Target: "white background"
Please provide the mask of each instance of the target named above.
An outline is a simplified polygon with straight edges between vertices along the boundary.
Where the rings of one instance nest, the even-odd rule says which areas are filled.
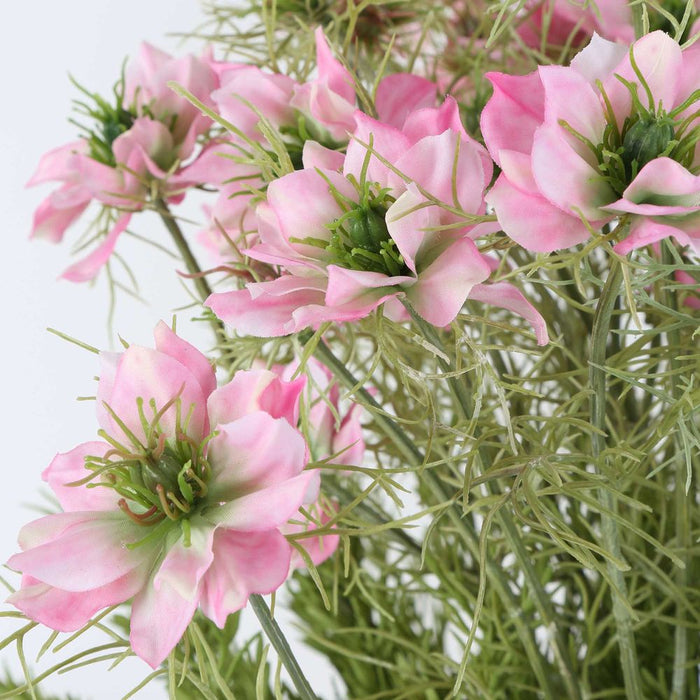
[[[41,0],[5,6],[0,27],[0,179],[2,250],[0,269],[0,345],[2,376],[2,428],[0,564],[16,551],[16,535],[21,525],[37,516],[30,506],[40,504],[40,474],[56,453],[95,438],[94,404],[74,400],[79,395],[94,395],[97,357],[46,332],[48,325],[105,350],[114,345],[106,324],[108,296],[104,278],[93,288],[56,279],[71,261],[70,248],[82,231],[80,222],[70,229],[61,246],[28,239],[33,211],[52,187],[23,188],[44,152],[75,138],[77,129],[67,121],[76,92],[68,81],[69,72],[84,86],[109,96],[125,56],[135,54],[144,39],[174,54],[201,50],[197,41],[184,44],[170,34],[193,28],[204,19],[196,0]],[[120,295],[113,329],[131,342],[151,345],[151,330],[159,318],[171,319],[172,309],[188,301],[174,273],[172,260],[144,245],[120,239],[116,250],[125,254],[138,277],[147,306]],[[105,665],[49,679],[41,688],[71,693],[80,698],[106,700],[120,697],[151,670],[143,663],[133,659],[107,675]],[[190,312],[178,313],[178,332],[205,351],[211,341],[206,325],[188,323]],[[167,243],[158,220],[141,215],[134,227],[139,233]],[[316,671],[313,684],[319,693],[328,688],[328,680],[317,660],[300,653],[301,664]],[[22,677],[13,646],[0,652],[0,666],[12,669],[16,678]],[[152,684],[136,697],[154,699],[165,697],[158,684]],[[0,640],[17,626],[0,618]],[[16,586],[19,577],[6,570],[2,574]],[[190,207],[187,214],[197,216],[199,209]],[[34,633],[39,644],[47,635]]]

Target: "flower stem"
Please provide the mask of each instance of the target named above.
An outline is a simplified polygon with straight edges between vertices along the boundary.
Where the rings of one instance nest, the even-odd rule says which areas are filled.
[[[304,700],[318,700],[297,661],[284,635],[279,626],[272,616],[269,608],[263,597],[259,594],[252,594],[249,598],[250,604],[268,639],[276,651],[290,676],[299,695]]]
[[[354,389],[356,394],[372,412],[374,419],[386,436],[392,440],[410,464],[421,467],[425,462],[425,456],[404,431],[382,408],[367,390],[358,386],[358,382],[342,361],[338,359],[328,346],[321,339],[315,347],[314,354],[333,372],[335,377],[348,389]],[[538,649],[533,630],[525,621],[502,570],[497,563],[487,558],[485,564],[489,579],[505,605],[510,608],[509,617],[517,627],[522,642],[545,697],[551,700],[559,697],[552,684],[551,676]],[[427,469],[422,474],[422,478],[439,501],[447,503],[453,501],[448,510],[448,515],[465,544],[476,560],[480,560],[480,542],[477,534],[464,518],[454,499],[448,495],[441,481],[431,470]],[[300,339],[304,342],[310,337],[301,335]],[[580,697],[576,694],[570,697]]]
[[[530,589],[534,596],[538,612],[548,630],[553,631],[553,651],[571,699],[576,700],[581,698],[579,683],[575,675],[568,647],[557,624],[555,612],[550,599],[546,593],[532,564],[531,557],[524,544],[516,525],[508,511],[499,508],[497,517],[511,550],[517,559]],[[473,413],[473,404],[467,385],[461,377],[451,374],[455,369],[442,357],[437,357],[442,370],[448,375],[447,380],[451,390],[457,401],[464,417],[470,419]],[[424,338],[447,356],[444,346],[435,328],[416,313],[408,301],[403,302]],[[486,456],[482,456],[482,464],[486,464],[490,461]],[[486,488],[492,491],[487,483]],[[481,446],[478,451],[482,454]]]
[[[614,259],[596,307],[591,338],[589,380],[593,393],[591,399],[591,424],[599,430],[592,434],[592,456],[596,467],[606,446],[605,436],[606,422],[606,373],[604,368],[612,315],[623,278],[621,263]],[[623,573],[609,560],[606,567],[614,588],[611,593],[625,687],[628,700],[644,698],[635,641],[632,614],[623,601],[627,596],[627,588]],[[623,560],[618,525],[615,519],[608,514],[616,512],[616,497],[603,487],[601,497],[603,508],[601,513],[602,535],[604,546],[614,559]]]
[[[201,301],[203,302],[211,295],[212,291],[197,262],[175,218],[169,209],[164,199],[159,197],[155,201],[155,208],[160,217],[171,236],[185,264],[188,271],[193,277],[193,281]],[[212,317],[209,322],[217,340],[225,340],[226,336],[223,323],[218,318]]]
[[[675,517],[676,539],[679,557],[683,560],[685,567],[676,571],[676,579],[680,587],[687,589],[690,584],[690,571],[691,563],[689,552],[692,545],[690,514],[695,493],[686,489],[685,465],[682,457],[683,449],[678,432],[675,432],[673,442],[675,465]],[[683,605],[677,604],[677,621],[674,633],[674,660],[672,682],[672,697],[680,700],[686,696],[688,669],[688,628],[680,622],[684,618]],[[679,382],[678,370],[680,365],[676,354],[682,346],[679,328],[674,325],[667,333],[670,358],[669,363],[671,371],[669,377],[672,400],[677,401],[682,392]],[[667,308],[678,311],[677,292],[663,288],[662,299]],[[670,249],[671,244],[665,240],[662,251],[662,261],[671,268],[674,263],[673,255]]]

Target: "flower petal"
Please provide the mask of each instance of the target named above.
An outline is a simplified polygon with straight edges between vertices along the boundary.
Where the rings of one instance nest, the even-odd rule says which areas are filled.
[[[499,283],[483,284],[476,285],[470,292],[470,299],[509,310],[521,316],[531,324],[535,332],[538,345],[546,345],[549,341],[546,323],[543,317],[515,286],[504,282]]]
[[[379,120],[397,128],[401,128],[411,112],[423,108],[433,107],[437,96],[437,87],[435,83],[420,76],[407,73],[396,73],[384,77],[380,82],[377,88],[375,98],[375,104]]]
[[[56,495],[64,511],[81,511],[114,510],[120,497],[113,488],[99,485],[100,479],[89,482],[94,485],[69,486],[70,483],[82,480],[91,473],[85,466],[85,456],[103,457],[108,450],[112,449],[110,445],[104,442],[93,441],[81,444],[69,452],[57,454],[42,474],[42,478],[47,482]]]
[[[110,257],[116,245],[117,240],[121,233],[126,229],[131,218],[131,213],[125,213],[117,220],[107,236],[100,244],[100,245],[84,258],[70,266],[62,273],[61,277],[72,282],[85,282],[94,278]]]
[[[212,477],[209,487],[212,501],[221,503],[234,500],[248,494],[280,484],[299,475],[308,462],[308,451],[303,437],[286,419],[273,417],[261,410],[244,416],[230,423],[218,426],[218,434],[209,442],[208,460],[212,469]]]
[[[537,71],[525,76],[513,76],[502,73],[492,72],[485,75],[493,85],[494,92],[482,111],[481,120],[481,128],[487,148],[493,159],[500,164],[500,150],[505,149],[527,153],[531,151],[535,130],[542,124],[544,117],[544,89]]]
[[[249,284],[246,289],[229,292],[212,294],[204,303],[225,323],[239,333],[260,337],[278,337],[300,330],[306,326],[299,326],[294,316],[297,311],[308,306],[323,306],[327,281],[323,278],[304,278],[288,275],[268,283]]]
[[[173,531],[173,541],[166,541],[166,553],[153,578],[153,585],[157,590],[166,585],[185,600],[190,601],[195,598],[198,591],[200,582],[213,560],[212,546],[214,535],[214,528],[200,517],[196,516],[189,519],[190,541],[186,545],[181,532],[177,527]]]
[[[579,212],[590,221],[604,220],[606,216],[599,208],[617,199],[615,193],[594,168],[575,151],[563,136],[563,130],[559,125],[553,126],[544,125],[535,133],[532,152],[532,169],[540,193],[563,211],[576,216]],[[551,166],[556,162],[556,167]]]
[[[454,242],[441,253],[425,270],[421,270],[415,284],[406,290],[406,295],[413,305],[417,313],[427,321],[436,326],[444,326],[450,323],[459,312],[474,285],[486,279],[490,274],[490,268],[470,238],[464,238]]]
[[[572,246],[587,240],[591,234],[579,217],[572,214],[567,214],[536,192],[521,190],[510,183],[502,174],[487,195],[486,200],[494,209],[499,222],[507,235],[528,250],[536,252],[548,252]]]
[[[65,591],[48,585],[30,577],[24,577],[21,588],[7,598],[6,602],[15,606],[29,618],[59,632],[69,632],[77,630],[87,623],[97,611],[127,601],[141,589],[147,577],[147,567],[141,567],[107,585],[78,593]]]
[[[97,512],[49,515],[38,522],[45,532],[54,528],[59,533],[50,540],[15,555],[8,560],[8,566],[31,576],[47,584],[69,592],[84,592],[110,584],[134,570],[153,557],[154,547],[145,544],[129,549],[128,545],[138,541],[145,536],[142,527],[132,523],[120,512]],[[20,535],[20,540],[26,542],[29,538],[26,529]],[[71,523],[64,515],[76,516]],[[36,534],[36,524],[29,524],[35,526],[31,536]]]
[[[170,356],[191,372],[198,380],[203,395],[207,397],[215,390],[217,385],[215,373],[211,363],[198,349],[181,338],[164,322],[160,320],[154,331],[155,346],[156,350]]]
[[[254,532],[267,530],[278,527],[291,518],[298,510],[300,506],[316,499],[320,481],[320,474],[318,470],[307,470],[298,475],[267,487],[250,493],[235,500],[207,510],[202,516],[210,523],[232,529]]]
[[[263,411],[274,418],[284,418],[293,426],[297,425],[299,413],[299,398],[307,381],[303,376],[291,381],[283,381],[275,373],[268,370],[237,371],[232,380],[212,393],[208,400],[208,410],[212,427],[230,423],[248,414],[258,411]]]
[[[149,580],[133,600],[130,622],[130,641],[133,651],[154,669],[162,663],[182,637],[192,619],[198,603],[198,597],[194,596],[190,601],[181,597],[170,584],[164,581],[158,588]]]
[[[288,574],[292,549],[282,534],[276,530],[257,532],[239,532],[226,529],[218,529],[213,542],[214,560],[204,579],[200,603],[203,613],[223,629],[228,615],[244,607],[251,593],[266,594],[271,593],[281,586]]]

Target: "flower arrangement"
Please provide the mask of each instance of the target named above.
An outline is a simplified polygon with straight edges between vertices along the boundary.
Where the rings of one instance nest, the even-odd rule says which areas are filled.
[[[36,209],[30,235],[57,244],[92,217],[93,233],[62,277],[75,284],[113,275],[120,241],[148,210],[156,215],[180,258],[171,273],[182,277],[194,301],[185,311],[210,331],[210,346],[198,348],[166,321],[155,326],[153,348],[122,341],[121,353],[62,336],[95,355],[97,436],[55,456],[42,475],[56,499],[50,511],[20,529],[17,552],[7,561],[7,613],[19,626],[0,646],[15,646],[24,678],[6,677],[0,697],[46,697],[41,682],[56,671],[137,657],[148,665],[129,696],[158,687],[172,698],[320,698],[318,675],[297,658],[302,643],[326,659],[335,698],[628,698],[696,698],[699,692],[700,376],[698,313],[700,306],[700,5],[696,2],[525,0],[495,2],[215,0],[207,4],[197,53],[175,58],[147,43],[126,64],[109,99],[75,83],[77,139],[44,155],[28,185],[59,184]],[[24,640],[44,634],[40,656],[84,643],[80,651],[42,671],[42,660],[26,658]],[[182,200],[196,196],[204,202],[198,224],[179,215]],[[280,607],[300,631],[293,640],[278,615]],[[249,608],[257,623],[249,634],[240,621]],[[104,645],[86,643],[87,632],[105,635]],[[151,249],[154,266],[171,263]]]

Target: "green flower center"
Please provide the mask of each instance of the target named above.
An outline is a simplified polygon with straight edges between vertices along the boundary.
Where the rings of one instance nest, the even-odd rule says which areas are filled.
[[[110,103],[99,95],[91,92],[73,80],[74,85],[87,97],[87,101],[74,100],[76,111],[88,120],[89,124],[85,124],[74,120],[70,120],[81,130],[81,135],[88,144],[90,157],[99,162],[114,168],[117,164],[112,148],[114,141],[122,134],[130,129],[136,118],[135,113],[123,107],[124,89],[124,82],[121,78],[113,89],[114,105]]]
[[[616,74],[616,78],[629,90],[632,108],[622,125],[618,123],[609,99],[601,82],[596,82],[605,105],[604,109],[607,120],[602,139],[597,145],[593,143],[563,120],[559,122],[562,127],[583,143],[593,152],[601,178],[606,181],[617,195],[621,196],[643,167],[656,158],[667,157],[676,161],[695,174],[697,169],[694,165],[696,148],[700,135],[700,126],[697,122],[700,113],[691,107],[700,100],[700,90],[696,90],[683,102],[670,111],[665,111],[661,102],[655,101],[648,84],[636,64],[633,53],[630,48],[630,62],[640,83],[631,82]],[[642,103],[639,94],[640,85],[644,92],[646,105]]]
[[[123,442],[101,430],[98,434],[112,446],[103,457],[87,456],[84,463],[90,474],[74,485],[85,485],[89,488],[112,488],[120,497],[118,505],[127,516],[140,525],[151,526],[165,521],[180,522],[186,530],[186,521],[199,510],[208,492],[211,469],[205,457],[205,447],[213,435],[198,443],[187,435],[188,416],[183,420],[179,396],[174,398],[159,410],[151,403],[153,418],[146,419],[142,400],[137,401],[139,413],[146,438],[139,438],[107,407],[126,438]],[[174,410],[176,417],[174,438],[170,429],[168,436],[159,426],[162,418],[168,410]]]
[[[667,154],[674,139],[674,128],[673,121],[667,116],[643,115],[627,129],[622,142],[622,151],[621,156],[627,177],[630,182],[639,170],[652,160]]]
[[[366,187],[360,202],[351,207],[341,216],[328,226],[331,232],[330,239],[325,248],[331,257],[329,263],[348,269],[377,272],[391,276],[408,275],[410,272],[389,233],[386,222],[387,201],[391,199],[385,190],[380,190],[377,195],[373,195],[370,189]]]

